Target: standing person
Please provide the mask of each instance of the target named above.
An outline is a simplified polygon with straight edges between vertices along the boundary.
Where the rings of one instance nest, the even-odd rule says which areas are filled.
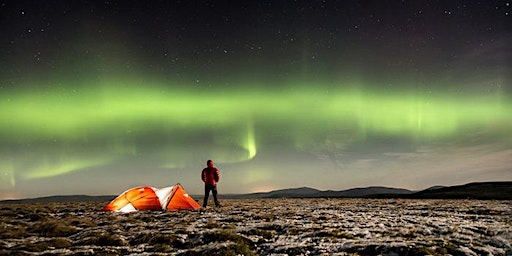
[[[207,208],[208,199],[210,191],[212,191],[212,193],[214,200],[215,206],[219,208],[220,204],[217,198],[217,189],[216,185],[218,181],[219,183],[220,178],[220,174],[219,170],[215,167],[213,161],[208,159],[207,163],[207,167],[202,170],[201,177],[202,180],[205,184],[205,192],[203,204],[203,208]]]

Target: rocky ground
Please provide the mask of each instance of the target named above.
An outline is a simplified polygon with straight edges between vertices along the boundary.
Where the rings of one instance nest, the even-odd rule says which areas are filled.
[[[245,199],[241,200],[222,200],[222,208],[197,211],[163,212],[139,212],[124,214],[99,211],[107,203],[58,203],[0,204],[0,255],[449,255],[512,255],[512,201],[439,200],[356,199]]]

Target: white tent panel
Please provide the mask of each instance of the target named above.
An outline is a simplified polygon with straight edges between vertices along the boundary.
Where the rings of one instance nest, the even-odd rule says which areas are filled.
[[[129,203],[122,208],[117,211],[119,212],[121,212],[125,213],[137,211],[136,207],[135,209],[134,206],[130,203]]]
[[[175,186],[170,186],[172,187],[167,187],[159,189],[154,189],[155,191],[155,193],[159,199],[162,209],[166,209],[168,200],[174,187]]]

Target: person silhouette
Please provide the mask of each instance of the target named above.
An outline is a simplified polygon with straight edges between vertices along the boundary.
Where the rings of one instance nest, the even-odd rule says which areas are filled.
[[[202,170],[201,174],[201,178],[205,185],[205,191],[203,203],[203,208],[207,207],[209,195],[209,194],[211,190],[214,200],[215,206],[219,208],[220,204],[217,197],[218,192],[217,189],[217,183],[219,182],[220,178],[220,174],[219,170],[215,167],[213,161],[208,159],[207,163],[207,167]]]

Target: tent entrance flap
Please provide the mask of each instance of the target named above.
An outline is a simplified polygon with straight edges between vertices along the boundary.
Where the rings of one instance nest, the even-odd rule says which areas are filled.
[[[166,209],[169,210],[195,209],[200,209],[200,205],[187,193],[179,183],[175,187],[167,205]]]

